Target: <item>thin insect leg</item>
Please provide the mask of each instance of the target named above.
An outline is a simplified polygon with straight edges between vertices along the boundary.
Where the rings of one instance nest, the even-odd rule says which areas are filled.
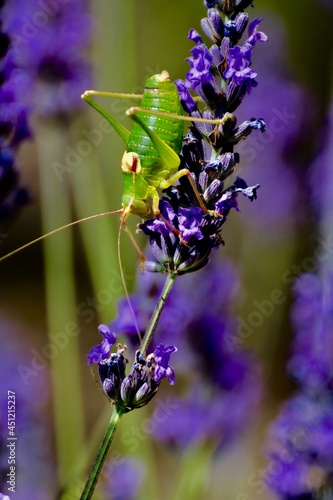
[[[159,209],[159,198],[160,197],[157,196],[153,197],[153,211],[156,217],[161,219],[166,225],[180,240],[185,246],[188,246],[186,242],[183,239],[180,231],[171,224],[161,213]]]
[[[126,228],[125,222],[121,220],[119,227],[117,243],[118,257],[118,261],[120,272],[122,282],[126,299],[133,319],[136,331],[138,335],[140,343],[142,342],[142,337],[140,331],[133,308],[131,303],[130,298],[125,279],[123,269],[121,258],[120,240],[121,236],[121,231],[124,226]]]
[[[183,168],[169,178],[162,182],[160,188],[165,189],[172,185],[183,176],[187,176],[192,188],[195,195],[201,208],[205,213],[209,213],[215,217],[222,217],[214,211],[208,210],[198,190],[194,180],[191,174],[187,168]]]
[[[121,209],[114,211],[110,211],[92,215],[72,222],[61,227],[53,230],[33,240],[7,254],[4,256],[0,257],[0,262],[17,253],[22,250],[23,250],[40,241],[67,228],[71,227],[79,223],[97,218],[103,216],[115,214],[124,212],[122,207]]]
[[[91,95],[105,97],[117,97],[127,99],[140,99],[140,101],[143,97],[143,94],[125,93],[112,92],[108,91],[87,90],[81,95],[83,99],[87,96]]]
[[[130,134],[130,132],[119,122],[115,119],[103,108],[93,99],[89,93],[85,93],[81,95],[81,98],[91,106],[103,116],[110,124],[122,140],[127,144]]]
[[[101,390],[104,394],[105,395],[106,395],[103,390],[101,386],[101,384],[100,380],[98,380],[96,376],[94,371],[93,370],[92,366],[90,366],[90,371],[93,379],[99,390]]]
[[[126,232],[128,235],[134,247],[137,252],[141,262],[140,261],[140,266],[143,272],[145,271],[144,264],[146,260],[145,256],[140,248],[137,243],[132,233],[126,224],[124,224],[123,227]]]
[[[154,212],[156,217],[160,218],[172,231],[175,235],[177,235],[181,240],[181,232],[177,229],[161,214],[160,210],[157,210]]]
[[[234,116],[230,113],[225,113],[224,117],[220,119],[210,119],[193,117],[189,116],[185,116],[172,113],[168,113],[139,107],[130,107],[126,112],[127,115],[130,116],[134,115],[139,112],[149,113],[149,114],[182,120],[183,121],[195,122],[202,123],[219,124],[223,125],[225,123],[229,120],[234,121],[236,120]]]
[[[198,201],[201,208],[205,213],[209,213],[210,214],[217,218],[223,218],[223,216],[211,210],[208,210],[203,200],[201,195],[198,190],[194,180],[189,170],[184,168],[178,172],[183,172],[184,170],[184,175],[186,175],[190,183],[194,193]]]

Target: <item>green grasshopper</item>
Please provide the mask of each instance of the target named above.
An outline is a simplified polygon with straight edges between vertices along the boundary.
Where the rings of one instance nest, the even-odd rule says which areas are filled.
[[[167,70],[146,79],[144,95],[110,93],[112,92],[86,91],[81,98],[96,109],[111,125],[126,144],[126,151],[123,156],[121,164],[124,188],[122,200],[122,213],[121,222],[124,223],[129,214],[134,214],[146,219],[160,217],[159,204],[160,197],[157,189],[166,189],[182,177],[187,176],[197,197],[199,203],[204,212],[208,212],[189,171],[185,168],[178,170],[180,162],[179,155],[181,148],[184,131],[184,121],[195,121],[209,123],[221,124],[225,122],[228,116],[221,120],[210,120],[183,116],[177,86],[171,81]],[[92,95],[128,98],[141,98],[140,106],[128,109],[126,113],[135,122],[130,132],[111,116],[92,99]],[[147,202],[152,199],[152,206]]]
[[[176,85],[171,81],[167,70],[146,79],[144,95],[118,93],[88,90],[80,97],[99,112],[111,125],[126,145],[126,150],[123,156],[121,164],[124,188],[122,199],[122,207],[118,210],[90,216],[70,223],[54,230],[24,245],[1,258],[0,261],[33,244],[61,230],[83,221],[110,214],[121,213],[121,227],[126,227],[125,220],[132,213],[144,219],[161,217],[180,238],[179,231],[172,227],[161,215],[159,209],[160,196],[157,189],[166,189],[182,177],[187,176],[197,197],[199,203],[204,212],[209,212],[206,207],[197,189],[194,181],[189,171],[185,168],[178,170],[180,162],[179,153],[181,148],[184,131],[184,121],[222,124],[229,119],[234,119],[231,114],[225,115],[223,119],[212,120],[183,116],[179,95]],[[125,113],[134,120],[134,124],[130,132],[97,103],[91,96],[100,96],[141,99],[140,107],[131,107]],[[145,260],[134,239],[129,233],[142,261]],[[147,201],[152,200],[152,205]]]

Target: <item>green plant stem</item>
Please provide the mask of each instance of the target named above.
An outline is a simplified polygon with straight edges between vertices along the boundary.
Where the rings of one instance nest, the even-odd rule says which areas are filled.
[[[146,331],[141,344],[140,351],[142,354],[146,351],[151,341],[158,324],[161,315],[168,297],[174,284],[177,275],[172,274],[168,274],[168,276],[165,283],[159,299],[157,304],[154,310],[150,320]]]
[[[49,361],[52,379],[53,405],[58,473],[60,484],[65,484],[68,472],[75,461],[83,442],[82,397],[81,393],[80,362],[79,343],[77,334],[75,288],[72,247],[72,237],[70,228],[44,240],[46,302],[49,338],[45,337],[45,346],[50,345],[53,349]],[[38,129],[36,136],[40,169],[41,204],[43,232],[46,233],[67,223],[72,219],[68,186],[65,181],[59,182],[52,167],[52,162],[62,157],[63,152],[68,142],[68,129],[59,122],[43,121]],[[54,335],[63,340],[59,348],[54,339]]]
[[[82,494],[79,500],[88,500],[92,497],[97,483],[102,471],[115,435],[116,429],[123,412],[119,407],[115,407],[112,414],[107,431],[106,432],[97,455],[93,466]]]
[[[186,500],[199,500],[203,498],[207,495],[207,484],[209,480],[209,471],[212,464],[213,456],[216,449],[216,443],[204,441],[191,446],[182,454],[182,457],[177,469],[177,476],[174,481],[175,488],[172,495],[172,498],[186,498]]]

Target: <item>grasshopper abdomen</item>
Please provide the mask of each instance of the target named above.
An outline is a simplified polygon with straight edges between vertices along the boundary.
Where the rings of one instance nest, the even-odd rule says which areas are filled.
[[[184,130],[184,125],[182,120],[165,116],[157,116],[148,111],[158,111],[166,114],[171,113],[175,115],[182,115],[182,109],[176,85],[171,81],[167,72],[163,71],[161,74],[153,76],[147,79],[143,98],[140,104],[140,108],[147,109],[147,113],[142,112],[138,112],[138,117],[162,140],[171,147],[176,154],[180,152]],[[132,152],[136,152],[140,157],[142,169],[142,175],[145,177],[159,179],[168,177],[175,172],[166,171],[162,168],[163,164],[163,159],[157,151],[148,135],[139,124],[134,123],[127,145],[127,151]]]

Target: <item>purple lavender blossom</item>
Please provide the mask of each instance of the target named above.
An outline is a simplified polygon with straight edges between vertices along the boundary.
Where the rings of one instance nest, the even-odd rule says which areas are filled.
[[[100,325],[98,328],[99,333],[101,333],[104,337],[102,341],[99,345],[92,348],[90,352],[87,356],[89,365],[93,363],[99,363],[104,360],[108,359],[110,351],[112,347],[115,343],[118,337],[111,331],[107,325]]]
[[[126,366],[127,360],[122,356],[127,347],[119,344],[117,353],[110,353],[111,348],[116,341],[117,337],[107,325],[101,325],[98,330],[104,337],[101,344],[92,348],[88,356],[88,364],[97,363],[101,383],[104,392],[111,402],[114,405],[126,412],[139,408],[147,404],[155,395],[163,378],[167,378],[172,386],[175,382],[175,374],[173,368],[169,365],[170,355],[177,351],[176,347],[170,345],[166,346],[162,344],[157,345],[154,352],[145,357],[140,351],[136,351],[135,358],[130,374],[126,376]]]
[[[224,77],[230,79],[233,84],[240,86],[244,85],[248,93],[251,87],[257,86],[255,79],[257,77],[257,73],[250,68],[251,60],[252,50],[250,46],[245,46],[243,47],[236,46],[229,49],[227,59],[227,63],[228,67],[224,73]]]
[[[160,203],[160,211],[165,220],[150,220],[139,225],[139,229],[150,237],[150,243],[156,262],[147,262],[146,267],[149,271],[182,274],[199,270],[207,264],[212,249],[220,246],[223,242],[221,231],[231,209],[238,209],[237,198],[240,193],[252,201],[256,198],[258,184],[248,187],[244,180],[238,178],[226,188],[223,183],[237,168],[239,161],[239,154],[234,151],[234,147],[254,130],[265,131],[265,122],[261,119],[252,118],[238,125],[236,117],[232,114],[241,103],[246,93],[257,83],[254,79],[257,75],[251,67],[253,49],[257,41],[266,41],[267,37],[257,29],[261,20],[255,20],[249,26],[248,37],[242,46],[236,45],[245,31],[249,18],[243,11],[251,2],[232,2],[218,1],[205,3],[209,8],[207,16],[202,22],[202,27],[214,43],[210,48],[206,46],[198,32],[194,29],[190,30],[188,38],[195,44],[191,50],[192,56],[187,59],[190,66],[185,81],[179,80],[176,83],[184,110],[193,118],[216,119],[222,120],[221,124],[194,122],[183,142],[180,167],[190,171],[201,199],[200,203],[187,178],[180,178],[180,186],[168,188]],[[190,92],[198,94],[206,109],[202,111]]]
[[[230,79],[229,87],[235,92],[235,87],[239,87],[238,92],[238,98],[246,93],[249,93],[252,87],[256,87],[258,84],[255,78],[257,77],[257,73],[251,69],[252,51],[257,41],[263,42],[267,41],[267,36],[263,32],[257,31],[257,27],[262,21],[262,19],[256,19],[250,23],[248,30],[248,37],[243,46],[236,46],[229,48],[227,55],[227,59],[226,63],[227,67],[223,75],[226,79]],[[244,20],[243,22],[242,30],[244,25]]]
[[[160,219],[153,219],[143,223],[138,226],[144,233],[150,237],[150,245],[154,256],[157,262],[148,261],[145,266],[148,271],[157,272],[168,272],[180,275],[199,270],[207,264],[212,249],[220,246],[223,242],[219,233],[222,226],[227,220],[231,208],[238,210],[237,198],[239,193],[251,200],[256,199],[256,193],[259,185],[248,187],[243,179],[237,178],[232,186],[224,190],[221,181],[208,186],[203,195],[208,202],[218,197],[215,206],[216,217],[211,215],[206,216],[201,209],[192,205],[187,200],[188,208],[181,206],[183,199],[178,197],[180,192],[173,188],[169,188],[167,197],[162,198],[160,202],[160,212],[169,225]],[[201,177],[203,184],[207,184],[208,173],[204,172]],[[173,227],[181,233],[181,240],[175,233]],[[214,166],[208,165],[206,170],[212,170],[216,167],[214,161]],[[223,176],[223,167],[221,167],[221,176]]]
[[[167,377],[170,384],[171,385],[175,384],[175,375],[174,370],[169,364],[170,356],[172,353],[177,351],[176,347],[168,345],[169,346],[164,346],[163,344],[159,344],[154,351],[154,358],[155,364],[154,373],[152,377],[155,382],[160,382],[163,378]]]
[[[0,220],[7,218],[15,213],[17,209],[27,203],[29,198],[27,190],[18,186],[19,182],[19,174],[16,162],[17,149],[23,141],[30,137],[30,133],[27,120],[27,111],[24,105],[19,102],[17,80],[15,76],[15,63],[12,42],[8,34],[8,27],[3,21],[3,4],[0,7],[0,41],[1,45],[0,60]]]
[[[22,71],[20,77],[21,82],[22,98],[30,104],[33,97],[35,111],[44,116],[65,118],[82,107],[80,96],[83,91],[91,86],[91,76],[89,66],[85,59],[92,23],[86,0],[72,0],[68,2],[54,2],[42,5],[38,0],[32,0],[28,2],[21,0],[14,0],[8,8],[7,13],[7,21],[13,41],[13,46],[17,56],[18,65]]]

